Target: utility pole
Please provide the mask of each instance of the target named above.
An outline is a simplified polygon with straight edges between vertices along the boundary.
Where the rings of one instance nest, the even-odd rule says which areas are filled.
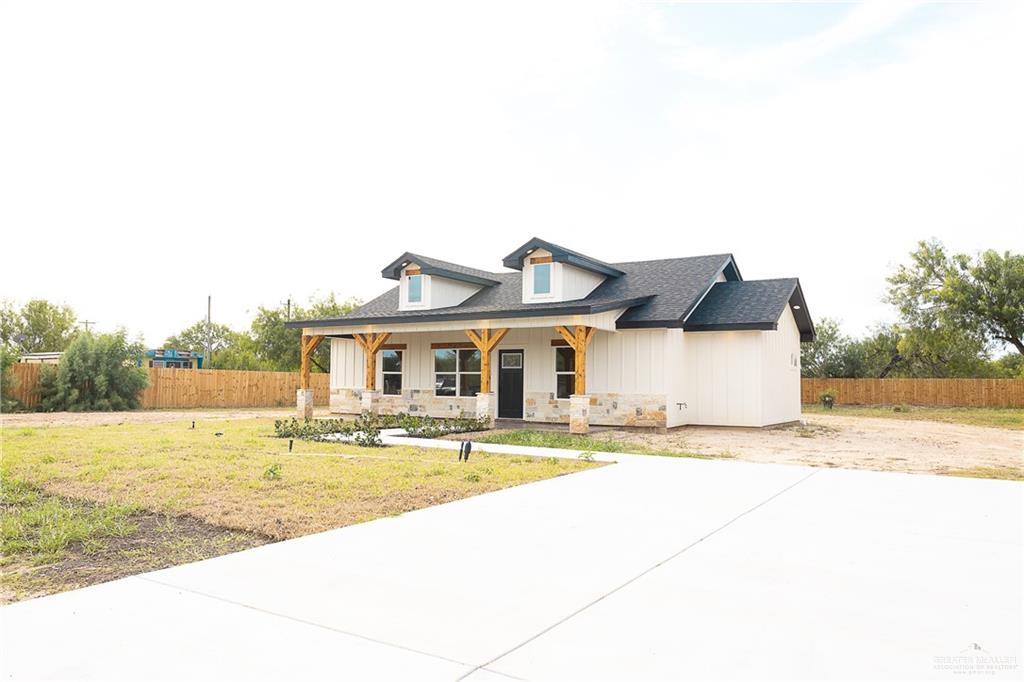
[[[89,332],[89,328],[91,324],[92,325],[96,323],[96,321],[82,320],[81,322],[85,328],[85,332]]]
[[[208,294],[208,304],[206,326],[206,351],[205,366],[208,368],[212,367],[212,338],[211,315],[211,306],[212,296]]]

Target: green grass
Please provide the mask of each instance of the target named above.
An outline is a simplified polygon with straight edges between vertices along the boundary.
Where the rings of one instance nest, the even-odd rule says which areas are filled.
[[[0,565],[16,555],[22,555],[35,564],[53,563],[63,558],[69,549],[77,546],[87,553],[94,553],[104,548],[106,538],[127,536],[136,529],[131,517],[138,507],[111,502],[100,505],[90,505],[46,495],[36,488],[21,481],[8,479],[5,475],[0,481],[0,553],[4,558]]]
[[[504,431],[485,435],[475,438],[475,442],[565,449],[597,452],[626,453],[678,457],[691,457],[706,458],[706,456],[686,452],[651,448],[634,442],[614,440],[610,438],[604,438],[599,435],[583,435],[571,434],[563,431],[531,430],[520,430]]]
[[[190,421],[136,424],[26,428],[5,432],[0,473],[6,480],[20,481],[51,494],[105,505],[123,504],[166,515],[189,515],[214,526],[258,533],[276,539],[284,539],[365,521],[601,465],[589,462],[480,454],[467,463],[459,463],[455,452],[414,447],[362,448],[350,444],[294,441],[294,452],[288,453],[288,439],[273,438],[273,419],[199,421],[193,430]]]
[[[830,410],[816,404],[804,404],[802,408],[803,414],[831,414],[839,416],[853,416],[874,417],[907,420],[920,420],[962,424],[978,426],[1024,430],[1024,409],[1018,408],[927,407],[911,406],[836,406]]]

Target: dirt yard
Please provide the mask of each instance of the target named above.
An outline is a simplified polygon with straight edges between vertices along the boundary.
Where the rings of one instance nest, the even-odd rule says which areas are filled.
[[[1001,469],[1024,470],[1024,431],[924,421],[814,414],[805,416],[804,424],[765,429],[685,427],[661,434],[632,431],[613,431],[601,433],[602,437],[639,443],[653,449],[669,449],[748,461],[937,474],[968,470]]]

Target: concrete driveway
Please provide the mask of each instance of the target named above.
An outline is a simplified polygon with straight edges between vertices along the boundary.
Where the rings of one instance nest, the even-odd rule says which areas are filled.
[[[961,678],[995,665],[995,678],[1021,676],[1024,485],[1020,483],[747,463],[632,456],[614,465],[196,563],[4,607],[0,612],[3,639],[2,672],[7,678],[460,679],[851,678]]]

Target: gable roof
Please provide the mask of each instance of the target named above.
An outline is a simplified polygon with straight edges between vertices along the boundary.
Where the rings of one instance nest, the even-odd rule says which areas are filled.
[[[522,273],[483,273],[497,283],[477,292],[457,306],[425,310],[399,310],[399,288],[395,287],[344,316],[321,320],[299,320],[286,323],[287,327],[316,327],[490,318],[495,319],[519,317],[596,313],[609,310],[627,309],[617,322],[618,328],[681,327],[686,317],[723,271],[728,279],[739,276],[730,253],[715,255],[614,264],[621,276],[607,279],[583,299],[554,303],[522,303]]]
[[[610,277],[618,277],[626,273],[613,265],[603,262],[567,248],[534,237],[504,258],[503,265],[511,269],[522,270],[527,256],[538,248],[551,252],[553,261],[566,263],[587,270]]]
[[[494,274],[484,271],[417,254],[406,252],[401,256],[383,269],[381,273],[383,277],[388,279],[399,280],[401,276],[401,270],[410,263],[417,264],[423,274],[434,275],[487,287],[499,284]]]
[[[714,284],[692,313],[685,319],[684,331],[755,330],[771,330],[777,328],[777,323],[787,305],[793,306],[793,312],[802,341],[814,341],[815,331],[798,280],[794,278],[719,282]]]

